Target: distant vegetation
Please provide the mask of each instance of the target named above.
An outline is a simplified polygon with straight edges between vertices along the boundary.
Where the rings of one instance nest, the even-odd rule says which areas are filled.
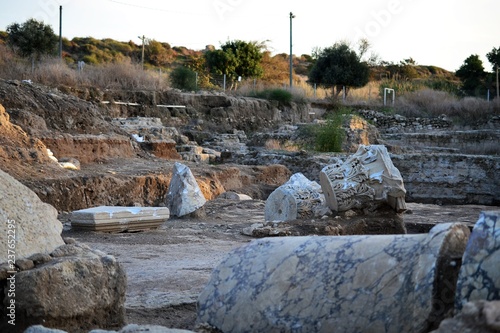
[[[434,116],[445,114],[465,122],[499,113],[499,103],[487,104],[486,96],[495,97],[496,83],[494,72],[486,72],[478,55],[470,55],[455,74],[435,66],[419,65],[411,57],[396,63],[384,62],[373,55],[367,58],[368,41],[361,41],[357,50],[343,41],[325,49],[315,48],[310,55],[294,56],[292,60],[294,89],[289,90],[289,54],[272,54],[263,43],[236,40],[227,42],[218,48],[209,45],[203,50],[193,50],[146,38],[144,45],[132,41],[124,42],[107,39],[99,40],[91,37],[67,39],[63,38],[62,52],[63,62],[56,58],[57,46],[54,33],[50,27],[34,20],[29,20],[23,24],[10,24],[7,32],[0,31],[0,79],[29,79],[46,85],[69,88],[132,89],[164,89],[172,87],[190,91],[199,90],[225,90],[229,93],[265,98],[287,104],[308,99],[331,99],[336,103],[343,99],[343,104],[380,106],[384,88],[394,88],[397,97],[396,104],[384,108],[406,115]],[[500,66],[500,48],[493,48],[487,57],[494,71]],[[40,39],[30,32],[34,26],[36,31],[45,34],[42,45],[34,42]]]

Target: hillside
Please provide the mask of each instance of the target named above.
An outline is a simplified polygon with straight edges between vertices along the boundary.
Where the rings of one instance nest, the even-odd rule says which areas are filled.
[[[142,55],[142,43],[137,44],[133,41],[118,41],[108,38],[99,40],[91,37],[76,37],[70,40],[63,37],[63,57],[66,63],[75,68],[80,60],[89,65],[95,65],[124,62],[141,63]],[[144,65],[146,69],[169,71],[176,66],[189,64],[192,68],[198,66],[205,51],[215,49],[213,45],[207,45],[205,50],[194,50],[181,46],[172,46],[168,43],[153,40],[147,40],[144,49]],[[431,79],[441,81],[457,81],[455,74],[439,67],[427,65],[402,64],[387,64],[371,67],[371,81],[377,81],[385,78],[406,79]],[[288,81],[289,55],[284,53],[273,55],[269,51],[263,50],[265,54],[262,63],[265,72],[262,80],[271,83],[279,83]],[[294,55],[294,74],[306,76],[315,60],[309,55],[304,54],[299,56]],[[0,31],[0,45],[6,44],[7,32]]]

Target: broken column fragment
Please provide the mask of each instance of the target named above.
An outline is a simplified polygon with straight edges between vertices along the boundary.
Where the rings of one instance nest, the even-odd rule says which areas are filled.
[[[360,145],[358,151],[344,162],[329,165],[322,169],[320,173],[320,183],[324,193],[327,204],[331,210],[336,212],[345,211],[354,208],[372,208],[383,203],[387,203],[398,213],[406,211],[405,196],[406,192],[401,174],[392,162],[385,146],[381,145],[372,145],[368,146]]]
[[[470,230],[463,224],[442,224],[433,228],[429,234],[361,236],[317,236],[269,238],[257,240],[232,252],[213,272],[212,277],[198,299],[198,322],[208,324],[224,332],[388,332],[426,332],[433,322],[439,323],[447,310],[453,309],[453,299],[439,297],[454,293],[454,284],[443,280],[447,275],[442,273],[450,268],[462,256]],[[438,309],[434,306],[438,303],[444,307]]]
[[[464,254],[460,271],[457,283],[456,296],[456,309],[460,311],[465,303],[469,302],[482,300],[489,301],[500,300],[500,211],[490,211],[488,212],[482,212],[473,229]]]
[[[326,205],[324,196],[321,190],[321,186],[317,183],[308,179],[302,173],[296,173],[290,177],[289,181],[284,184],[273,191],[266,201],[265,210],[265,221],[280,222],[325,215],[331,212]]]
[[[184,164],[176,162],[174,166],[172,178],[169,185],[168,193],[166,199],[166,205],[169,209],[172,215],[180,217],[191,213],[203,206],[206,202],[206,200],[198,185],[194,176],[189,168]]]

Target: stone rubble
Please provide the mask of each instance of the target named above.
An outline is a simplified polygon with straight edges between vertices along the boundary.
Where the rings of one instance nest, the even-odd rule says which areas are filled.
[[[278,222],[291,221],[291,220],[325,216],[331,212],[326,205],[325,198],[320,185],[316,182],[308,180],[302,173],[296,173],[290,177],[289,181],[282,185],[272,192],[266,201],[265,212],[265,221]]]

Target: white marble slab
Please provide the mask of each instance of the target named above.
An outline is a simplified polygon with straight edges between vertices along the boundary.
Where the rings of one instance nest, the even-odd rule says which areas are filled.
[[[72,212],[71,219],[72,228],[96,231],[118,232],[127,231],[135,231],[156,228],[164,222],[170,217],[170,212],[168,208],[164,207],[132,207],[110,206],[100,206]]]

